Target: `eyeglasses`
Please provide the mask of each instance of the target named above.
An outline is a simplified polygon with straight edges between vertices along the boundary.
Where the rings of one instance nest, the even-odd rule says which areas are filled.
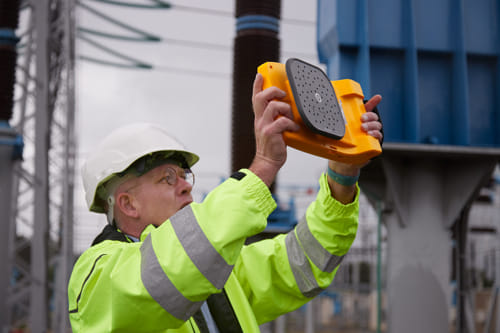
[[[166,167],[164,171],[165,172],[165,176],[164,177],[169,185],[174,186],[177,184],[178,178],[180,178],[184,180],[190,184],[192,186],[194,186],[194,180],[195,182],[194,173],[188,168],[181,168],[175,169],[172,167]]]

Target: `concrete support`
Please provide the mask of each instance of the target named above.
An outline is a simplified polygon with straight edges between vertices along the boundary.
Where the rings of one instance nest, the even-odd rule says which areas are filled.
[[[384,217],[388,232],[387,277],[388,312],[388,333],[446,332],[450,329],[448,312],[451,299],[450,277],[452,257],[451,228],[458,219],[464,208],[473,198],[486,179],[489,178],[500,156],[500,149],[481,149],[424,145],[385,144],[383,156],[364,172],[360,181],[362,187],[374,198],[384,201],[385,210]]]
[[[275,333],[285,333],[286,331],[286,315],[282,315],[275,320]]]
[[[395,212],[387,216],[388,240],[388,278],[389,318],[388,322],[389,332],[443,332],[449,329],[448,309],[451,299],[450,282],[451,260],[451,251],[450,226],[459,216],[462,206],[470,200],[481,184],[481,180],[490,175],[494,164],[477,161],[474,168],[448,163],[439,159],[427,160],[418,158],[408,159],[402,163],[400,159],[388,158],[383,162],[389,187],[388,200],[394,202]],[[450,178],[450,174],[456,175],[454,183]]]
[[[304,332],[307,333],[314,333],[315,331],[315,313],[314,308],[316,304],[315,305],[316,301],[320,298],[316,298],[306,304],[305,323],[305,328]]]
[[[396,197],[403,199],[398,202],[398,210],[404,211],[405,221],[395,211],[387,216],[388,244],[388,271],[387,284],[389,305],[388,332],[444,332],[448,330],[448,304],[450,299],[449,276],[451,261],[451,241],[449,232],[442,223],[443,215],[440,205],[443,196],[441,176],[438,164],[414,161],[403,170],[394,170],[394,161],[384,161],[387,169],[392,170],[388,175],[388,182],[394,181],[393,177],[401,177],[405,181],[391,194],[393,202]]]

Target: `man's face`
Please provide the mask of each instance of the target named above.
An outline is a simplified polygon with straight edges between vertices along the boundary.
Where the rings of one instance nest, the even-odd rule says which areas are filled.
[[[191,193],[192,189],[192,185],[183,178],[184,173],[184,169],[174,164],[164,164],[153,169],[135,180],[126,191],[134,197],[139,214],[140,219],[147,225],[149,224],[160,225],[182,208],[193,201]]]

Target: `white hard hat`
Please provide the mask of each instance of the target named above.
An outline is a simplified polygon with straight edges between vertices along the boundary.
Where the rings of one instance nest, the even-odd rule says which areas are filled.
[[[104,185],[121,173],[128,169],[133,163],[142,157],[159,153],[164,153],[165,156],[171,156],[175,159],[183,159],[183,162],[188,168],[195,164],[199,159],[197,155],[186,150],[182,144],[162,129],[154,125],[146,123],[137,123],[122,127],[112,132],[100,142],[100,143],[87,159],[82,168],[82,175],[86,198],[87,203],[90,211],[102,213],[106,213],[105,205],[107,193]]]

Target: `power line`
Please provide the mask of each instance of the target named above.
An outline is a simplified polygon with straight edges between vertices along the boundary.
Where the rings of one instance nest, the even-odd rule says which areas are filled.
[[[82,60],[92,62],[98,64],[115,67],[121,68],[134,69],[152,69],[152,66],[148,64],[143,63],[127,64],[114,62],[96,58],[89,56],[81,55],[77,57]]]
[[[206,8],[187,6],[183,5],[171,4],[171,8],[177,10],[190,12],[194,13],[211,15],[224,17],[228,17],[233,18],[234,13],[229,11],[219,10]]]
[[[167,38],[160,37],[162,43],[206,50],[214,50],[228,52],[232,51],[232,46],[228,45],[213,43],[195,41],[183,39]],[[80,56],[79,59],[86,60],[105,65],[111,65],[117,67],[132,68],[137,66],[132,66],[114,63],[108,61],[104,61],[88,56]],[[312,53],[308,53],[292,51],[284,51],[283,54],[285,58],[294,57],[311,59],[315,59],[316,55]],[[196,71],[180,69],[175,72],[182,73],[191,74],[195,72],[202,73],[201,75],[210,76],[214,75],[220,77],[229,77],[230,74],[224,73],[219,73],[204,71]],[[77,37],[90,43],[99,48],[105,48],[104,46],[84,37],[81,34]],[[136,63],[141,64],[146,64],[136,59],[126,58],[128,60],[132,60]],[[161,67],[153,66],[146,67],[141,65],[140,68],[159,68]],[[173,71],[173,67],[162,67],[163,69],[167,69],[169,71]],[[79,29],[80,32],[86,32],[86,29]],[[119,53],[113,50],[113,54],[117,55]]]
[[[197,76],[205,76],[213,78],[217,78],[226,79],[232,78],[230,73],[225,73],[212,71],[208,71],[196,69],[191,69],[175,67],[163,66],[159,65],[161,66],[154,66],[154,69],[161,72],[168,72],[172,73],[185,74]]]
[[[228,51],[232,50],[232,46],[230,45],[219,44],[206,42],[202,42],[182,39],[168,38],[163,38],[162,36],[162,42],[169,44],[173,44],[183,46],[195,48],[208,49],[227,51]]]
[[[297,25],[311,26],[315,26],[317,22],[313,21],[300,19],[292,18],[282,18],[282,20],[281,21],[286,24]]]
[[[85,35],[91,35],[106,38],[118,39],[128,41],[152,41],[157,42],[161,41],[165,43],[206,50],[232,51],[232,47],[228,45],[171,38],[162,38],[136,28],[115,19],[77,0],[77,4],[82,8],[102,19],[129,31],[133,32],[139,36],[128,36],[100,31],[90,28],[82,27],[78,27],[78,37],[107,53],[130,62],[129,64],[125,64],[101,59],[86,55],[80,55],[79,59],[85,60],[99,64],[123,68],[134,68],[151,69],[152,65],[146,63],[130,57],[109,48],[90,39],[85,37]],[[223,16],[228,17],[234,15],[228,11],[178,5],[172,5],[168,4],[169,8],[212,15]],[[166,71],[215,77],[228,78],[230,74],[215,72],[184,69],[175,69],[172,67],[159,67],[159,69]],[[128,2],[109,0],[86,0],[102,3],[132,7],[138,5]],[[315,58],[314,54],[299,52],[284,52],[290,56],[302,58]],[[289,20],[298,24],[308,24],[313,22],[302,20]],[[160,0],[150,0],[164,7],[168,5]],[[142,5],[140,8],[149,8]]]
[[[95,30],[90,28],[78,27],[77,29],[79,33],[84,33],[94,35],[101,37],[116,39],[127,41],[131,41],[146,42],[155,41],[155,42],[160,40],[159,38],[155,36],[139,37],[128,36],[113,34]]]
[[[223,17],[227,17],[234,18],[234,13],[229,11],[220,10],[212,9],[197,7],[181,5],[171,4],[171,8],[174,9],[201,14],[211,15]],[[282,18],[281,21],[286,24],[299,25],[309,26],[313,26],[317,23],[314,21],[301,19],[291,18]]]
[[[204,42],[195,41],[182,39],[168,38],[161,37],[161,41],[167,44],[171,44],[183,46],[188,47],[203,49],[208,49],[224,51],[232,51],[232,45],[227,45],[214,43]],[[301,52],[293,51],[284,51],[283,53],[289,57],[310,58],[315,58],[317,54]]]
[[[147,5],[138,3],[134,3],[122,1],[106,0],[92,0],[94,1],[107,4],[116,5],[127,7],[146,9],[168,9],[172,7],[169,3],[159,0],[150,0],[155,4]]]
[[[152,67],[151,65],[141,61],[125,55],[111,49],[84,36],[80,34],[80,35],[76,37],[82,40],[105,52],[121,59],[126,60],[130,62],[129,64],[124,64],[103,60],[98,59],[90,56],[81,55],[80,58],[86,60],[101,64],[108,65],[125,68],[132,68],[151,69]]]
[[[230,11],[199,7],[194,6],[190,6],[175,4],[170,3],[159,0],[150,0],[155,4],[147,5],[138,3],[134,3],[122,1],[110,0],[87,0],[106,4],[123,6],[127,7],[149,9],[175,9],[181,11],[196,13],[201,14],[217,16],[229,18],[234,18],[234,13]],[[309,26],[313,26],[316,24],[315,21],[293,18],[285,18],[287,17],[281,19],[281,22],[288,24]]]
[[[78,0],[77,4],[82,8],[83,8],[94,15],[102,19],[111,23],[124,29],[135,33],[143,37],[136,40],[153,41],[159,41],[160,38],[142,30],[133,27],[129,25],[115,19],[85,4]],[[99,32],[93,29],[83,28],[77,28],[82,31],[90,32],[94,34],[99,34],[103,36],[124,39],[129,39],[134,37],[121,36],[112,34],[104,33]]]
[[[77,37],[92,45],[108,54],[129,62],[130,63],[119,63],[84,55],[80,55],[79,58],[85,60],[103,65],[125,68],[129,68],[152,69],[151,65],[144,62],[125,55],[121,53],[85,37],[85,34],[98,35],[96,36],[131,41],[159,42],[160,38],[149,33],[131,26],[115,19],[77,0],[78,5],[94,15],[121,28],[137,34],[139,36],[128,36],[120,35],[98,31],[94,29],[77,27],[79,33]],[[131,6],[131,3],[105,0],[95,0],[101,2],[105,2],[109,4]],[[160,0],[151,0],[160,5],[166,5]]]

